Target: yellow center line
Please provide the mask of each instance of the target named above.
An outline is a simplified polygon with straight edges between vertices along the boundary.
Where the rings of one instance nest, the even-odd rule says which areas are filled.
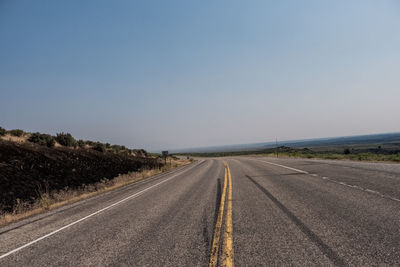
[[[232,182],[230,170],[230,169],[227,163],[226,166],[228,173],[229,181],[229,185],[227,203],[226,223],[224,237],[223,251],[222,266],[231,267],[235,266],[234,265],[234,260],[233,239],[233,233],[232,212]]]
[[[217,266],[218,262],[218,256],[219,244],[220,236],[222,225],[224,208],[225,198],[227,186],[227,169],[225,166],[225,174],[223,191],[221,197],[220,205],[217,220],[215,225],[213,238],[211,250],[209,263],[209,267],[213,267]]]

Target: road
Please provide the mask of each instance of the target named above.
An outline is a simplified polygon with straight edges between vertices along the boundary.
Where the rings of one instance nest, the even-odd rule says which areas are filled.
[[[369,163],[342,161],[298,159],[283,159],[256,157],[232,157],[215,159],[200,159],[192,164],[129,186],[11,224],[0,229],[0,266],[111,266],[269,266],[273,265],[320,266],[356,266],[400,265],[400,164]]]

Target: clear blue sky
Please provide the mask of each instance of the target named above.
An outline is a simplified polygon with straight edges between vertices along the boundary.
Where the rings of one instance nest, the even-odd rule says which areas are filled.
[[[204,1],[51,1],[0,1],[0,126],[51,133],[66,131],[78,138],[96,140],[152,150],[271,141],[277,137],[281,140],[389,132],[400,132],[400,1],[394,1]]]

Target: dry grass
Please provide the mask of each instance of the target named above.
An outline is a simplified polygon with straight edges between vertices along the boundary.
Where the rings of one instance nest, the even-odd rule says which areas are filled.
[[[25,143],[29,142],[28,140],[31,135],[31,133],[24,133],[22,136],[18,137],[19,136],[14,136],[10,134],[7,134],[3,136],[0,136],[0,139],[7,141],[9,141],[17,143]],[[55,142],[55,147],[64,147],[61,145],[56,141]]]
[[[18,143],[21,143],[28,142],[28,139],[30,135],[29,134],[25,134],[19,137],[11,135],[12,134],[7,134],[3,136],[0,136],[0,139],[7,140],[5,141],[10,141]]]
[[[127,174],[120,175],[110,180],[105,178],[101,180],[101,182],[94,184],[86,185],[79,189],[66,189],[55,192],[48,192],[48,188],[45,188],[40,192],[38,192],[41,197],[32,204],[25,203],[17,199],[13,212],[9,213],[0,214],[0,226],[2,226],[28,217],[34,215],[65,205],[74,203],[108,191],[110,191],[120,187],[128,185],[164,172],[190,163],[192,161],[182,160],[172,160],[170,164],[168,159],[168,164],[162,168],[156,169],[143,170],[139,172],[134,172]]]

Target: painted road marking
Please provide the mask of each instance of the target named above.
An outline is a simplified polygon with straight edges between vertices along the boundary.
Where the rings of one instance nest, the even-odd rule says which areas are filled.
[[[228,172],[229,184],[228,192],[227,205],[226,224],[224,237],[223,254],[222,262],[222,266],[233,267],[234,265],[234,261],[233,240],[233,233],[232,212],[232,181],[230,169],[228,165],[229,164],[226,164],[226,168]]]
[[[218,263],[218,257],[220,236],[222,225],[224,208],[226,191],[227,187],[227,167],[225,166],[224,184],[223,191],[221,196],[220,205],[219,209],[216,223],[214,229],[213,239],[212,243],[210,256],[209,263],[209,267],[216,267]]]
[[[185,171],[177,173],[169,178],[162,181],[149,187],[138,192],[123,199],[108,206],[88,215],[82,218],[62,227],[47,234],[28,243],[10,251],[2,255],[0,255],[0,259],[4,258],[21,250],[34,244],[55,234],[74,225],[98,214],[109,209],[130,199],[136,198],[137,197],[141,195],[147,191],[156,187],[180,175],[188,169],[185,170]]]
[[[309,174],[309,172],[301,170],[286,166],[270,162],[261,160],[257,160],[271,165],[273,165],[278,166],[284,168],[295,171],[301,173],[305,174]]]
[[[312,176],[315,177],[319,177],[324,180],[325,180],[344,186],[353,188],[358,190],[377,195],[383,198],[389,199],[400,203],[400,199],[398,199],[389,195],[383,194],[377,191],[361,187],[357,185],[354,185],[348,184],[344,182],[338,181],[325,176],[320,177],[316,174],[310,174],[309,172],[297,169],[283,165],[261,160],[255,159],[258,161],[272,165],[278,166],[284,168],[298,172],[303,174],[307,174]]]

